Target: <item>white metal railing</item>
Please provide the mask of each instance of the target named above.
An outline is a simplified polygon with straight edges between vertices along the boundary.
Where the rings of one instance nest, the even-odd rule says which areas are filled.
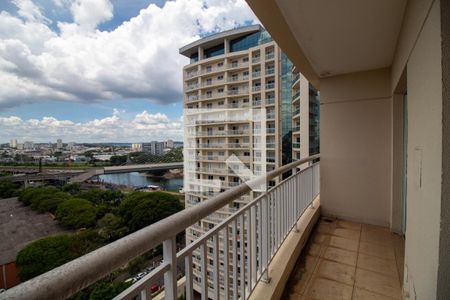
[[[202,299],[236,298],[247,299],[260,280],[269,279],[268,267],[289,233],[296,228],[298,220],[320,192],[320,174],[319,161],[300,171],[296,171],[298,166],[320,158],[319,154],[291,163],[226,191],[118,240],[6,291],[1,296],[7,299],[64,299],[95,282],[139,256],[163,243],[163,261],[158,267],[118,295],[115,299],[152,299],[150,288],[152,283],[163,277],[165,299],[177,299],[177,266],[181,261],[185,263],[186,288],[186,299],[193,299],[194,285],[200,289]],[[295,171],[292,175],[247,204],[177,253],[175,235],[228,205],[251,192],[252,188],[268,182],[291,170]],[[194,282],[193,273],[193,257],[199,257],[201,268],[195,271],[200,273],[199,282]]]

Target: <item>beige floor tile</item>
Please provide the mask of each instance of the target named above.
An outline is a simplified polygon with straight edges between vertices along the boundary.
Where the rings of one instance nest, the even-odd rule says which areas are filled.
[[[337,227],[348,229],[355,230],[359,231],[361,228],[361,224],[343,220],[338,220],[337,223]]]
[[[392,246],[392,236],[393,234],[389,232],[373,230],[368,230],[370,231],[362,231],[361,236],[361,241],[363,241],[388,246]]]
[[[312,239],[314,243],[321,244],[328,244],[331,236],[330,235],[317,232],[313,235]]]
[[[362,231],[379,231],[390,232],[389,228],[385,227],[378,226],[369,224],[362,224]]]
[[[292,300],[298,300],[302,299],[302,298],[301,294],[300,294],[293,292],[291,293],[290,293],[283,299]]]
[[[391,277],[394,279],[398,280],[398,272],[396,262],[395,260],[385,259],[380,258],[362,253],[359,253],[358,258],[357,264],[358,268],[360,268],[380,273]]]
[[[353,290],[352,286],[346,285],[338,282],[325,279],[321,278],[315,278],[311,286],[308,290],[305,299],[326,300],[331,300],[329,299],[337,300],[341,299],[350,300],[352,296],[352,290]]]
[[[356,266],[357,257],[357,253],[355,252],[350,251],[333,247],[328,247],[324,252],[322,256],[323,258],[337,262],[353,266]]]
[[[328,234],[332,232],[335,228],[335,226],[334,224],[321,221],[321,222],[317,225],[316,232]]]
[[[319,260],[318,258],[313,256],[308,255],[302,259],[295,267],[291,275],[290,280],[288,283],[287,288],[298,294],[303,294],[308,283],[314,272]]]
[[[392,245],[391,247],[378,244],[369,243],[361,241],[360,243],[359,252],[369,255],[375,256],[381,258],[390,259],[395,260],[395,256],[394,251]]]
[[[355,283],[356,287],[362,288],[372,292],[391,297],[398,299],[401,294],[401,289],[398,280],[392,280],[392,278],[378,273],[357,268],[356,273]]]
[[[378,294],[356,287],[354,289],[353,296],[353,300],[388,300],[397,299],[395,298],[394,298]]]
[[[310,255],[315,256],[319,256],[323,245],[315,243],[311,243],[311,244],[307,246],[307,253]]]
[[[316,276],[328,279],[337,281],[345,284],[352,285],[354,284],[355,277],[355,267],[331,261],[325,260],[321,260],[319,263],[318,270]]]
[[[358,231],[348,229],[340,228],[336,228],[332,233],[332,235],[341,237],[353,240],[359,240],[360,236],[360,232]]]
[[[357,240],[353,240],[335,236],[331,236],[329,245],[334,247],[352,251],[357,251],[358,249],[359,243]]]

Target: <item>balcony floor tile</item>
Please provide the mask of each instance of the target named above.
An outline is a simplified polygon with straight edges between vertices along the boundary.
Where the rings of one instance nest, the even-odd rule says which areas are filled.
[[[307,244],[303,250],[291,274],[282,299],[387,299],[401,299],[401,284],[403,275],[404,249],[404,238],[392,233],[386,228],[334,219],[322,218],[316,226]]]

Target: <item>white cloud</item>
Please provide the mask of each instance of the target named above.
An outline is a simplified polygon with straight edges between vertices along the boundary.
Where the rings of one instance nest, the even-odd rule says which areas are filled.
[[[47,18],[43,16],[41,12],[39,7],[34,4],[32,0],[12,0],[13,3],[17,6],[18,10],[18,15],[22,17],[26,20],[32,22],[38,22],[51,23],[51,21]]]
[[[23,120],[17,116],[4,117],[0,117],[0,132],[2,132],[2,142],[6,142],[11,139],[17,139],[22,142],[26,140],[31,140],[37,142],[44,142],[53,141],[60,138],[66,141],[91,142],[142,142],[154,140],[164,140],[170,138],[177,140],[182,140],[183,131],[182,123],[178,120],[171,120],[164,114],[158,113],[152,114],[146,111],[138,114],[130,120],[122,117],[123,112],[114,108],[113,115],[100,119],[96,119],[85,122],[73,122],[69,120],[59,120],[53,117],[45,117],[39,120],[35,119]]]
[[[113,6],[109,0],[75,0],[72,4],[70,9],[73,16],[74,22],[81,27],[88,30],[92,30],[96,28],[99,23],[110,20],[113,16]]]
[[[25,103],[49,100],[90,102],[95,101],[121,98],[125,99],[134,98],[147,99],[151,102],[165,104],[181,101],[182,81],[181,69],[189,61],[177,52],[180,47],[200,37],[202,33],[228,29],[251,22],[255,23],[256,19],[244,0],[186,0],[168,1],[162,8],[152,4],[140,11],[139,15],[122,24],[111,32],[96,30],[97,25],[111,18],[113,9],[109,0],[75,0],[70,7],[74,19],[74,23],[58,23],[59,33],[52,31],[38,7],[29,0],[13,0],[19,8],[19,16],[13,16],[6,12],[0,12],[0,80],[3,85],[0,91],[0,110]],[[66,1],[54,1],[61,5]]]

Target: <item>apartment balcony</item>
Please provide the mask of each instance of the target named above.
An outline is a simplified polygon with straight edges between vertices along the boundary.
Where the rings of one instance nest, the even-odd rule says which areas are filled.
[[[249,76],[234,76],[236,77],[231,77],[226,81],[233,83],[235,82],[246,81],[249,79]]]
[[[253,57],[252,60],[252,64],[255,64],[260,62],[260,57],[259,56],[257,57]]]
[[[235,69],[248,68],[249,64],[250,63],[246,62],[244,63],[234,63],[228,64],[228,68],[231,69]]]
[[[269,68],[265,70],[266,75],[273,75],[275,73],[275,69],[273,68]]]
[[[252,72],[252,77],[255,78],[260,77],[261,76],[261,72],[259,71],[255,71],[257,72]]]
[[[300,108],[298,108],[293,111],[293,115],[294,117],[300,114]]]
[[[254,100],[252,103],[253,106],[261,106],[262,102],[261,100]]]
[[[267,55],[266,53],[265,59],[268,60],[273,60],[275,56],[275,54],[273,53],[268,53]]]
[[[261,90],[261,86],[252,86],[252,91],[255,92],[260,91]]]
[[[225,67],[221,66],[223,67],[208,68],[204,69],[201,71],[201,75],[207,75],[225,71]]]
[[[267,83],[265,86],[266,91],[268,89],[274,89],[275,87],[275,83]]]
[[[300,143],[292,143],[293,148],[295,148],[299,149],[300,147]]]
[[[300,126],[296,126],[294,127],[293,127],[292,131],[294,132],[292,133],[300,132]]]
[[[296,92],[292,97],[292,101],[295,102],[300,99],[300,91]]]
[[[225,93],[223,92],[218,92],[216,93],[210,93],[202,94],[201,98],[202,100],[209,99],[219,98],[223,98],[225,97]]]
[[[248,88],[244,89],[242,89],[230,90],[228,91],[228,95],[231,96],[241,95],[245,95],[249,93]]]
[[[271,105],[275,104],[275,98],[273,97],[268,97],[270,98],[266,98],[266,105]]]
[[[292,80],[292,87],[294,88],[299,86],[300,74],[299,72],[298,74],[296,74]]]

